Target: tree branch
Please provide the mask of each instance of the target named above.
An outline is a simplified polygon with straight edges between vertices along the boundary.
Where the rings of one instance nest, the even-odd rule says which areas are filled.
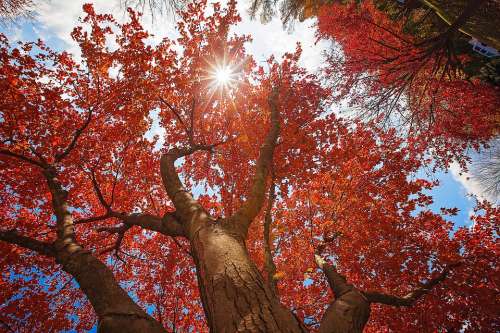
[[[75,225],[82,224],[90,223],[100,221],[111,218],[112,216],[108,213],[102,215],[85,218],[83,218],[74,222]]]
[[[249,195],[247,199],[238,210],[230,218],[230,222],[234,223],[238,223],[244,234],[246,236],[249,227],[252,222],[259,213],[264,203],[266,188],[266,184],[273,158],[274,151],[280,130],[280,122],[278,102],[278,96],[279,92],[277,87],[274,87],[268,98],[268,102],[271,112],[271,125],[266,137],[260,149],[260,154],[256,164],[256,170]]]
[[[57,238],[56,245],[58,251],[64,249],[65,249],[67,254],[72,254],[82,250],[82,248],[75,239],[74,225],[72,215],[69,210],[69,206],[67,200],[68,193],[60,182],[57,177],[57,170],[51,166],[44,169],[43,173],[46,179],[52,198],[52,205],[56,218]]]
[[[102,215],[83,219],[75,222],[75,224],[80,224],[93,222],[103,220],[110,218],[116,218],[122,221],[127,228],[124,230],[120,229],[119,231],[123,234],[132,226],[137,226],[173,237],[180,236],[185,236],[184,230],[182,226],[179,222],[174,213],[168,213],[163,216],[163,218],[149,214],[138,214],[140,213],[129,214],[122,212],[118,212],[113,210],[110,204],[106,201],[98,183],[95,174],[91,169],[90,176],[94,189],[94,190],[101,205],[106,209],[106,213]],[[111,231],[103,227],[104,228],[98,228],[98,231]],[[113,227],[116,234],[116,232],[118,227]]]
[[[336,298],[339,298],[340,296],[353,289],[352,285],[347,283],[346,278],[342,275],[338,273],[336,269],[333,265],[329,264],[322,258],[317,254],[315,254],[315,261],[318,267],[322,269],[328,282],[330,287],[334,293]]]
[[[96,178],[95,173],[93,169],[90,170],[90,175],[93,186],[98,199],[102,206],[104,206],[107,211],[109,212],[111,209],[111,207],[105,199],[103,195],[99,185]]]
[[[367,298],[370,302],[383,304],[390,305],[398,307],[408,307],[413,305],[417,301],[432,290],[434,287],[446,279],[451,269],[455,268],[461,264],[461,262],[457,262],[449,265],[436,277],[423,284],[418,288],[414,290],[405,296],[401,297],[393,295],[378,292],[374,291],[362,292]]]
[[[190,155],[197,151],[203,150],[212,152],[214,148],[225,142],[221,142],[214,145],[190,145],[189,147],[179,148],[173,148],[161,157],[160,164],[161,177],[166,190],[169,197],[173,203],[177,213],[176,216],[180,219],[182,223],[190,221],[192,217],[201,206],[185,188],[184,188],[175,168],[175,161],[182,157]]]
[[[53,244],[45,242],[39,241],[30,237],[20,235],[11,229],[7,231],[0,231],[0,240],[28,249],[50,257],[55,257],[55,249]]]
[[[136,226],[146,229],[158,232],[165,235],[174,237],[181,236],[185,236],[184,230],[182,226],[177,219],[176,214],[171,212],[166,214],[162,217],[157,216],[149,214],[130,214],[118,213],[111,211],[110,216],[120,219],[124,224],[129,227]]]
[[[15,153],[5,149],[0,149],[0,154],[1,154],[18,159],[39,167],[43,169],[43,168],[47,167],[44,164],[31,158]]]
[[[179,122],[182,126],[184,130],[190,139],[192,138],[192,129],[190,130],[187,126],[183,119],[181,117],[178,111],[167,101],[160,96],[159,97],[160,102],[166,105],[174,114]]]
[[[88,112],[86,120],[82,126],[76,130],[70,143],[63,151],[63,152],[56,154],[55,157],[56,162],[59,162],[67,156],[73,149],[75,147],[78,140],[81,135],[91,122],[93,112],[93,108],[91,107]]]
[[[100,252],[100,254],[103,254],[108,252],[113,251],[118,259],[123,260],[119,255],[121,243],[122,243],[125,233],[129,230],[131,226],[124,224],[123,225],[111,227],[101,227],[96,230],[99,232],[106,232],[110,234],[117,234],[118,236],[116,240],[114,245]]]
[[[183,250],[182,246],[178,243],[175,237],[185,235],[183,228],[178,222],[173,213],[166,213],[163,218],[148,214],[133,214],[129,215],[121,213],[117,213],[110,211],[110,216],[118,218],[124,223],[120,225],[108,227],[108,226],[97,228],[97,232],[106,232],[110,234],[118,234],[117,238],[113,246],[108,247],[101,251],[99,254],[107,253],[113,251],[115,255],[119,260],[124,261],[120,256],[120,247],[123,241],[125,234],[131,227],[136,226],[146,229],[159,232],[160,233],[172,237],[175,243]]]

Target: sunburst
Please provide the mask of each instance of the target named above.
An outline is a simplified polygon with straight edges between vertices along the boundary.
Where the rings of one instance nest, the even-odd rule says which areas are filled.
[[[231,65],[222,63],[222,64],[214,66],[209,76],[212,81],[214,87],[219,88],[228,88],[235,84],[237,75]]]

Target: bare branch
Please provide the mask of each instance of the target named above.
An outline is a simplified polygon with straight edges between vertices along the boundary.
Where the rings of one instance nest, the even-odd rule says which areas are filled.
[[[372,291],[364,292],[363,293],[367,298],[370,302],[383,304],[390,305],[398,307],[408,307],[413,305],[417,301],[432,290],[434,287],[446,279],[451,269],[455,268],[461,264],[461,262],[459,262],[448,265],[439,275],[423,284],[418,288],[403,297]]]

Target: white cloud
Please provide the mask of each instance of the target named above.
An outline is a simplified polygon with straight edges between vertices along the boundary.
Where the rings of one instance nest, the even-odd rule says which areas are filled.
[[[78,45],[72,39],[70,35],[74,27],[80,25],[79,18],[84,16],[82,7],[88,0],[53,0],[42,2],[38,8],[36,19],[43,30],[33,30],[41,39],[46,40],[50,37],[55,37],[64,42],[65,46],[65,50],[79,58],[80,52]],[[157,41],[164,37],[175,37],[175,24],[172,19],[164,17],[158,17],[156,21],[152,22],[149,15],[145,14],[142,19],[143,26],[149,32],[155,35],[152,40]],[[124,8],[120,5],[120,1],[116,0],[106,1],[101,0],[93,3],[95,9],[97,13],[112,14],[115,19],[119,22],[125,22],[128,16]]]
[[[248,5],[247,1],[241,1],[238,5],[239,12],[242,17],[242,22],[237,26],[233,28],[233,32],[240,34],[250,34],[253,38],[253,42],[248,45],[248,52],[254,56],[258,62],[263,61],[273,54],[278,59],[286,52],[294,52],[297,42],[301,43],[303,52],[300,62],[305,68],[312,72],[316,71],[322,63],[322,52],[326,46],[325,42],[315,43],[314,28],[314,19],[296,23],[291,33],[284,30],[278,17],[267,24],[262,24],[257,20],[251,20],[247,13]],[[65,48],[68,52],[72,53],[78,58],[80,53],[77,45],[71,38],[70,33],[79,23],[78,19],[83,15],[82,7],[88,0],[53,0],[42,3],[38,9],[37,19],[44,31],[35,31],[43,40],[53,35],[65,43]],[[147,12],[141,19],[145,29],[154,35],[153,42],[158,41],[165,37],[173,38],[177,36],[174,19],[167,16],[157,16],[153,22]],[[118,0],[111,1],[95,1],[94,6],[95,10],[100,13],[110,13],[119,21],[125,21],[128,16]]]
[[[477,180],[476,181],[472,175],[468,172],[463,172],[458,164],[459,163],[453,163],[450,167],[450,171],[453,177],[462,187],[464,192],[463,194],[471,194],[475,196],[480,200],[487,200],[494,203],[499,199],[493,197],[485,192]]]
[[[256,61],[264,61],[272,55],[279,59],[285,52],[294,52],[297,42],[300,42],[303,50],[300,62],[309,72],[316,72],[323,62],[322,59],[322,53],[326,46],[326,42],[323,41],[316,44],[315,31],[315,21],[312,19],[295,23],[293,31],[289,32],[283,29],[282,23],[278,17],[274,17],[268,24],[262,24],[257,20],[251,20],[247,13],[248,3],[242,0],[238,5],[239,12],[242,17],[242,21],[232,30],[239,34],[251,35],[253,38],[253,42],[247,46],[249,51],[256,59]]]

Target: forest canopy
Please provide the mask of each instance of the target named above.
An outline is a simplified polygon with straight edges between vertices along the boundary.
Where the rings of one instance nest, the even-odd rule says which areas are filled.
[[[494,332],[500,330],[498,244],[500,214],[498,203],[476,198],[469,225],[457,226],[453,221],[457,207],[436,208],[432,192],[441,185],[434,177],[456,163],[466,172],[471,150],[479,152],[498,141],[500,122],[499,82],[477,69],[492,65],[456,47],[462,42],[461,28],[481,12],[481,2],[464,4],[451,23],[415,23],[425,12],[418,0],[410,7],[382,1],[326,1],[311,9],[308,1],[288,3],[289,20],[313,17],[317,40],[327,41],[324,66],[313,73],[301,66],[302,45],[294,45],[291,52],[259,62],[248,48],[261,36],[239,35],[231,29],[242,20],[235,0],[223,4],[204,1],[175,2],[178,37],[157,39],[144,28],[138,6],[128,7],[125,21],[84,4],[79,25],[70,33],[79,50],[78,55],[50,46],[50,41],[14,41],[0,31],[0,330],[8,332],[58,332],[62,331],[137,332]],[[27,3],[0,0],[0,9],[17,18]],[[265,9],[269,19],[278,13],[269,1],[248,1],[255,15]],[[347,100],[349,112],[345,114],[335,111]],[[493,170],[495,159],[487,159],[482,168]],[[485,173],[495,182],[495,171]]]

